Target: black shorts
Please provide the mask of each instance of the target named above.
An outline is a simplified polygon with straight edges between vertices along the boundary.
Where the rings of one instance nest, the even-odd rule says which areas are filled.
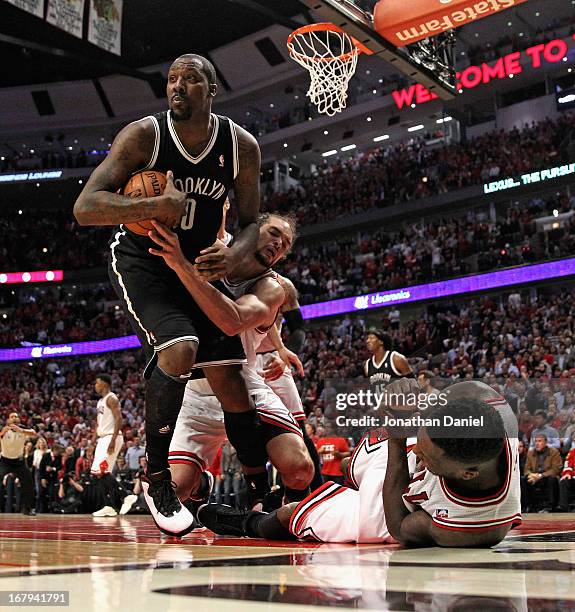
[[[204,367],[247,363],[239,336],[228,336],[208,318],[194,300],[172,269],[167,266],[161,258],[145,253],[133,243],[125,230],[117,229],[110,242],[108,269],[110,280],[118,296],[123,303],[130,322],[144,349],[148,362],[145,373],[150,373],[149,368],[158,352],[181,341],[191,341],[198,344],[195,367]],[[221,283],[212,283],[221,291],[232,298]]]

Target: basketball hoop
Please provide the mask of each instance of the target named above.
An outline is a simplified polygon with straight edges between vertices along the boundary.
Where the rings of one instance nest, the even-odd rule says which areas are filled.
[[[370,50],[336,26],[330,23],[316,23],[300,27],[289,35],[287,45],[291,57],[310,72],[311,81],[307,94],[312,103],[316,105],[318,112],[332,116],[346,108],[348,84],[356,69],[358,57],[361,52],[371,54]]]

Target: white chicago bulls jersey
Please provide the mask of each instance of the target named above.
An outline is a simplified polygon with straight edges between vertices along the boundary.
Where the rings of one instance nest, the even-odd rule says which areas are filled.
[[[117,397],[114,393],[110,392],[99,400],[97,404],[97,435],[100,437],[113,434],[114,432],[114,416],[112,411],[107,404],[107,399],[111,397],[117,400]]]
[[[428,513],[436,526],[447,529],[462,531],[484,531],[506,525],[516,525],[521,523],[520,480],[517,439],[506,439],[504,461],[506,462],[505,477],[503,484],[497,491],[488,496],[471,498],[462,496],[450,489],[443,477],[435,475],[425,469],[414,474],[403,496],[404,504],[412,512],[420,508]]]

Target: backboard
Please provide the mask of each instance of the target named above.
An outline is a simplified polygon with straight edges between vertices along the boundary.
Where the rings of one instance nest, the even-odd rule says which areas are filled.
[[[396,47],[374,30],[372,14],[366,8],[376,3],[370,0],[299,0],[304,4],[322,21],[333,23],[355,38],[376,55],[410,78],[424,86],[442,99],[453,99],[457,93],[453,51],[455,40],[454,34],[449,32],[400,48]]]

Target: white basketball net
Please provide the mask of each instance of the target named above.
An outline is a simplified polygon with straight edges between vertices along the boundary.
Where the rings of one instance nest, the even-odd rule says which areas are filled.
[[[310,73],[311,80],[307,95],[317,108],[318,112],[332,116],[346,108],[348,84],[356,69],[359,52],[351,37],[344,32],[327,30],[301,32],[296,31],[288,42],[289,55]]]

